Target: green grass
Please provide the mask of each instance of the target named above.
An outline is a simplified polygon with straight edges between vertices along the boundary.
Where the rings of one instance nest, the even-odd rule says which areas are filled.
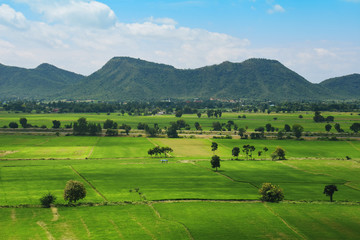
[[[288,204],[271,204],[270,207],[289,224],[309,239],[358,239],[360,234],[359,223],[360,225],[360,206],[323,204],[296,204],[292,205]]]
[[[84,182],[69,166],[26,166],[2,166],[0,169],[0,205],[38,204],[40,204],[39,198],[41,197],[49,192],[53,193],[57,198],[57,203],[66,203],[63,199],[63,190],[67,181],[72,179]],[[79,202],[97,202],[102,201],[102,198],[93,190],[87,186],[87,197]]]
[[[285,124],[292,126],[293,124],[297,123],[303,126],[305,131],[318,132],[325,132],[325,125],[328,123],[315,123],[313,120],[314,112],[284,113],[273,113],[269,114],[259,113],[241,113],[223,113],[222,118],[207,118],[206,114],[202,114],[200,119],[194,114],[186,114],[181,117],[191,126],[194,131],[194,123],[199,122],[203,129],[207,131],[211,129],[213,122],[218,121],[221,123],[226,123],[230,120],[235,122],[240,127],[247,127],[252,131],[256,128],[270,123],[276,128],[283,129]],[[85,117],[89,122],[102,123],[107,119],[115,120],[120,125],[124,123],[130,125],[132,129],[136,129],[138,123],[141,122],[151,125],[158,123],[161,128],[163,128],[170,125],[170,122],[174,122],[178,120],[174,115],[152,116],[128,116],[127,114],[123,116],[117,113],[113,113],[109,115],[102,113],[103,114],[88,113],[84,114],[76,113],[59,114],[55,113],[45,114],[33,114],[0,112],[0,127],[7,125],[12,121],[19,122],[19,119],[23,117],[27,118],[29,124],[41,126],[44,125],[51,129],[53,120],[57,120],[61,121],[62,127],[66,124],[77,121],[76,120],[81,117]],[[349,128],[353,122],[360,122],[360,116],[356,113],[352,115],[349,113],[323,112],[322,115],[327,116],[331,115],[335,117],[335,122],[338,122],[345,131],[350,131]],[[248,118],[237,118],[245,114]],[[333,127],[330,132],[335,133],[336,131]],[[303,115],[302,120],[297,116]],[[277,121],[273,119],[277,117]]]
[[[329,199],[322,193],[325,185],[332,184],[337,184],[339,191],[334,194],[334,199],[338,200],[355,201],[359,201],[360,197],[360,190],[354,189],[347,186],[345,184],[356,176],[354,175],[360,176],[360,170],[351,170],[349,167],[349,172],[353,172],[353,174],[349,179],[346,175],[348,169],[344,168],[340,171],[343,173],[336,176],[341,177],[342,175],[343,179],[328,175],[325,170],[322,174],[314,172],[313,173],[290,167],[281,163],[282,162],[264,161],[223,161],[221,164],[221,173],[230,177],[236,181],[250,183],[259,187],[265,182],[270,182],[278,185],[284,189],[285,200],[319,200],[326,201]],[[210,168],[208,161],[197,163],[201,166]],[[302,161],[291,161],[296,163]],[[307,165],[311,165],[310,161]],[[286,165],[287,161],[284,161]]]
[[[183,226],[177,222],[160,219],[148,205],[125,205],[123,206],[81,207],[73,208],[61,208],[57,209],[59,217],[57,220],[53,218],[53,215],[50,209],[31,208],[9,209],[0,209],[0,230],[2,239],[48,239],[50,235],[55,239],[186,239],[187,235]]]

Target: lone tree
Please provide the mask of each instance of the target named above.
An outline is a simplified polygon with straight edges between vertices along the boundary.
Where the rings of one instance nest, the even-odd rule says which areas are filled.
[[[66,185],[64,191],[64,199],[65,201],[69,201],[69,203],[73,203],[71,202],[77,203],[75,202],[86,197],[86,190],[84,184],[78,181],[70,180],[66,183]]]
[[[333,200],[333,195],[335,191],[339,191],[338,190],[336,186],[337,185],[326,185],[324,189],[324,192],[323,193],[330,197],[330,202],[334,201]]]
[[[332,126],[330,124],[326,124],[325,126],[325,130],[328,132],[331,130]]]
[[[278,202],[283,200],[284,198],[284,194],[282,189],[278,186],[274,185],[270,183],[263,183],[262,187],[259,190],[260,196],[261,194],[261,199],[262,201],[273,202]]]
[[[53,204],[55,202],[56,198],[56,196],[55,196],[51,193],[49,193],[40,198],[40,201],[43,206],[47,208],[49,208],[51,204]]]
[[[360,130],[360,123],[354,123],[350,126],[350,131],[351,129],[354,133],[358,133]]]
[[[219,156],[215,155],[213,157],[212,155],[211,162],[212,168],[215,168],[216,170],[217,173],[217,168],[220,168],[220,162],[221,160]]]
[[[285,155],[285,150],[282,148],[281,147],[277,147],[275,151],[271,154],[272,160],[286,160]]]
[[[60,128],[61,124],[62,123],[58,120],[54,120],[52,121],[53,125],[52,128],[56,129]]]
[[[235,158],[236,157],[237,160],[240,152],[240,148],[238,147],[234,147],[232,150],[232,154]]]
[[[266,152],[269,150],[267,149],[269,148],[265,147],[263,149],[264,151],[265,159],[266,161]]]
[[[297,124],[294,124],[292,128],[292,130],[296,138],[299,139],[302,135],[302,131],[303,133],[304,129],[301,125]]]
[[[20,120],[19,121],[23,128],[26,128],[27,126],[27,119],[25,118],[20,118]]]
[[[218,144],[216,142],[212,142],[211,147],[211,149],[214,153],[218,148]]]

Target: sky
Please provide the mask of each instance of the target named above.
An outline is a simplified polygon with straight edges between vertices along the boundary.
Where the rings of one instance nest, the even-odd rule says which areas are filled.
[[[106,1],[78,0],[0,0],[0,64],[29,68],[34,68],[43,63],[48,63],[64,69],[85,75],[95,72],[114,56],[127,56],[170,65],[183,69],[196,68],[221,63],[225,61],[240,62],[250,58],[276,59],[311,82],[317,83],[326,79],[360,72],[360,0],[191,0],[110,0]]]

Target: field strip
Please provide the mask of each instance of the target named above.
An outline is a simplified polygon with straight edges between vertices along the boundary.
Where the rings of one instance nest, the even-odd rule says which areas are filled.
[[[106,201],[108,201],[105,196],[98,191],[89,181],[76,170],[72,167],[74,166],[70,166],[71,169],[80,177],[91,187],[94,191]]]
[[[220,172],[215,171],[215,172],[210,169],[206,168],[207,167],[202,167],[202,166],[195,164],[197,163],[191,162],[191,164],[192,164],[199,167],[207,170],[211,172],[215,173],[228,179],[231,181],[235,182],[237,181],[228,176],[220,173]]]
[[[11,217],[12,221],[16,221],[16,214],[15,209],[12,209],[11,213]]]
[[[50,221],[57,221],[59,218],[58,209],[55,207],[51,207],[51,210],[53,215],[53,219]]]
[[[112,219],[108,221],[113,225],[113,226],[115,230],[118,234],[120,239],[124,239],[124,237],[120,231],[118,227]]]
[[[93,152],[95,148],[99,142],[100,141],[100,137],[99,136],[97,140],[91,149],[87,157],[85,158],[90,158],[93,153]]]
[[[47,227],[46,223],[42,222],[43,221],[38,221],[37,223],[46,233],[48,240],[55,240],[55,239],[52,235],[47,228]]]
[[[268,209],[273,215],[277,217],[291,230],[302,239],[307,239],[307,237],[297,231],[296,228],[295,228],[291,226],[279,215],[265,203],[264,202],[264,207]]]
[[[153,233],[146,228],[133,216],[130,218],[143,229],[145,233],[153,239],[155,240],[157,239]]]
[[[358,151],[360,151],[360,149],[355,146],[352,142],[348,141],[345,141],[355,149]]]
[[[80,219],[82,223],[82,224],[85,229],[87,233],[87,236],[90,237],[91,235],[91,234],[87,226],[82,217],[80,217]]]
[[[348,185],[352,183],[353,182],[349,181],[345,183],[344,184],[344,185],[350,188],[355,190],[360,191],[360,189],[356,187]]]
[[[168,219],[164,218],[162,218],[160,214],[154,206],[151,203],[147,205],[154,211],[154,212],[159,219],[166,219],[164,220],[169,221],[177,223],[181,225],[184,229],[188,236],[190,240],[194,240],[194,239],[189,230],[186,226],[186,225],[180,222],[176,221],[172,221]]]
[[[160,146],[157,144],[149,138],[146,138],[147,140],[155,146]]]
[[[228,149],[229,150],[233,150],[231,148],[221,143],[217,143],[219,142],[216,143],[224,148]],[[209,140],[212,144],[213,141],[210,139],[206,139]]]
[[[317,172],[308,171],[300,168],[296,166],[286,163],[283,161],[277,161],[275,162],[280,163],[284,165],[295,169],[306,173],[317,175],[322,175],[332,177],[336,178],[335,177],[329,174]],[[339,180],[341,180],[340,178]]]
[[[47,138],[46,140],[37,144],[34,145],[36,146],[40,146],[45,144],[49,142],[50,140],[50,138]]]

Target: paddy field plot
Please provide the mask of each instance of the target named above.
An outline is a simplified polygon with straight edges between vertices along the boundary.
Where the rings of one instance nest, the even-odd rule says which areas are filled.
[[[334,194],[334,199],[345,201],[360,201],[360,190],[349,187],[346,183],[350,182],[353,176],[345,177],[346,169],[338,170],[343,171],[342,178],[338,175],[333,176],[326,173],[309,172],[291,167],[286,165],[286,161],[277,162],[269,161],[223,161],[221,164],[220,173],[229,177],[235,181],[242,182],[248,182],[260,188],[263,182],[268,182],[279,185],[284,191],[285,199],[290,200],[320,200],[325,201],[329,198],[323,194],[324,185],[336,184],[339,190],[339,191]],[[211,168],[207,162],[198,162],[197,164],[204,167]],[[360,169],[352,171],[354,175],[360,176]],[[358,162],[356,166],[360,165]],[[302,160],[297,161],[301,162]]]
[[[176,239],[323,239],[357,239],[360,233],[359,227],[360,219],[360,205],[317,204],[305,203],[282,203],[278,204],[218,202],[201,202],[174,202],[130,205],[83,207],[61,207],[53,209],[39,208],[0,208],[0,229],[3,239],[29,239],[29,235],[35,239]]]
[[[184,114],[181,118],[177,118],[173,115],[151,116],[128,116],[126,113],[124,116],[118,113],[112,113],[108,115],[105,113],[98,114],[94,113],[64,113],[60,114],[56,113],[39,114],[15,113],[0,112],[0,127],[7,125],[13,121],[18,123],[20,118],[27,118],[29,124],[41,126],[45,125],[49,128],[51,128],[53,120],[59,120],[63,126],[74,122],[81,117],[85,117],[90,122],[99,123],[103,124],[108,118],[120,124],[126,124],[131,125],[132,129],[136,129],[139,122],[146,123],[150,126],[157,123],[160,128],[168,127],[171,122],[175,122],[180,119],[185,120],[190,126],[192,130],[196,130],[194,126],[195,122],[199,122],[203,130],[208,131],[212,128],[212,123],[218,121],[225,124],[229,121],[232,121],[240,127],[248,127],[251,131],[258,127],[264,126],[269,123],[276,128],[283,129],[285,124],[292,125],[296,123],[304,126],[304,131],[317,132],[325,132],[325,125],[328,123],[317,123],[313,121],[314,112],[284,113],[250,113],[246,112],[236,113],[230,113],[224,112],[221,118],[207,118],[206,113],[202,113],[202,117],[198,118],[195,114]],[[348,132],[352,123],[360,121],[360,115],[348,113],[322,112],[322,116],[335,116],[335,121],[331,125],[339,123],[344,130]],[[336,131],[333,126],[330,132],[335,133]],[[237,118],[244,115],[246,115],[246,118]],[[300,114],[304,118],[299,118]]]

